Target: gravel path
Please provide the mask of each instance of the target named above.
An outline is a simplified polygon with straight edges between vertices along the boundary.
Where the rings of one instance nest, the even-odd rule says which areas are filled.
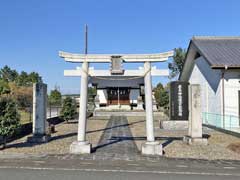
[[[228,149],[227,147],[230,143],[240,142],[240,138],[225,134],[211,129],[205,128],[203,129],[203,133],[210,136],[208,140],[209,144],[208,146],[202,145],[188,145],[182,142],[182,136],[187,135],[187,131],[181,130],[182,131],[170,130],[164,130],[159,128],[159,121],[154,121],[155,125],[155,134],[156,140],[161,142],[163,144],[165,156],[167,157],[182,158],[193,158],[202,159],[215,160],[217,159],[240,160],[240,155]],[[141,149],[141,144],[146,141],[145,128],[145,121],[139,120],[135,117],[129,117],[128,120],[129,124],[133,124],[130,127],[137,146],[140,151]]]
[[[72,142],[77,140],[77,130],[78,126],[77,121],[70,121],[68,124],[64,123],[59,124],[55,127],[56,131],[55,133],[51,135],[51,141],[47,143],[41,144],[35,144],[27,143],[26,141],[28,136],[23,137],[8,144],[7,143],[7,148],[1,151],[0,150],[0,154],[10,153],[43,154],[62,154],[69,153],[69,149],[70,145]],[[97,146],[97,145],[102,134],[103,133],[106,126],[107,122],[106,120],[88,120],[87,125],[87,132],[86,136],[88,141],[91,142],[93,147]]]

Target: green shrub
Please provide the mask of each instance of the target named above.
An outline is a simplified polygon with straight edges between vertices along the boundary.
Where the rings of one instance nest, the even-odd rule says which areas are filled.
[[[6,138],[14,134],[16,131],[20,126],[20,117],[17,110],[17,106],[15,102],[15,101],[10,98],[5,97],[1,97],[0,100],[0,136],[2,136],[4,140],[4,146],[5,148]]]
[[[59,90],[55,88],[55,89],[51,91],[49,97],[49,101],[50,105],[54,105],[57,106],[61,105],[62,96],[60,91]]]
[[[63,105],[60,115],[61,113],[61,116],[64,120],[68,122],[70,120],[74,119],[76,114],[77,114],[76,108],[77,108],[75,101],[70,97],[66,97],[63,101]]]

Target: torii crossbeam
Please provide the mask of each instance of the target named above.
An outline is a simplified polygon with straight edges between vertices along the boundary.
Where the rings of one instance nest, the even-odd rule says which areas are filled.
[[[103,63],[107,62],[111,62],[111,60],[113,57],[117,57],[121,59],[125,62],[159,62],[168,60],[169,57],[173,56],[173,51],[163,52],[165,53],[149,54],[76,54],[60,51],[59,54],[59,56],[65,59],[65,61],[70,62],[77,62],[75,63],[84,62]]]

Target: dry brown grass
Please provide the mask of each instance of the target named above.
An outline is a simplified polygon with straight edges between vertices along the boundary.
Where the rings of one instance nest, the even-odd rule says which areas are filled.
[[[232,143],[227,146],[227,148],[234,152],[238,153],[239,155],[240,153],[240,142],[235,142],[237,143]]]

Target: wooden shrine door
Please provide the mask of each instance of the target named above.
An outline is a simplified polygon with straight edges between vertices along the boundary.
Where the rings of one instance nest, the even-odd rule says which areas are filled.
[[[121,105],[130,105],[130,89],[126,87],[118,87],[120,88],[115,87],[111,87],[110,89],[109,87],[107,91],[108,95],[108,105],[118,105],[118,103]]]

